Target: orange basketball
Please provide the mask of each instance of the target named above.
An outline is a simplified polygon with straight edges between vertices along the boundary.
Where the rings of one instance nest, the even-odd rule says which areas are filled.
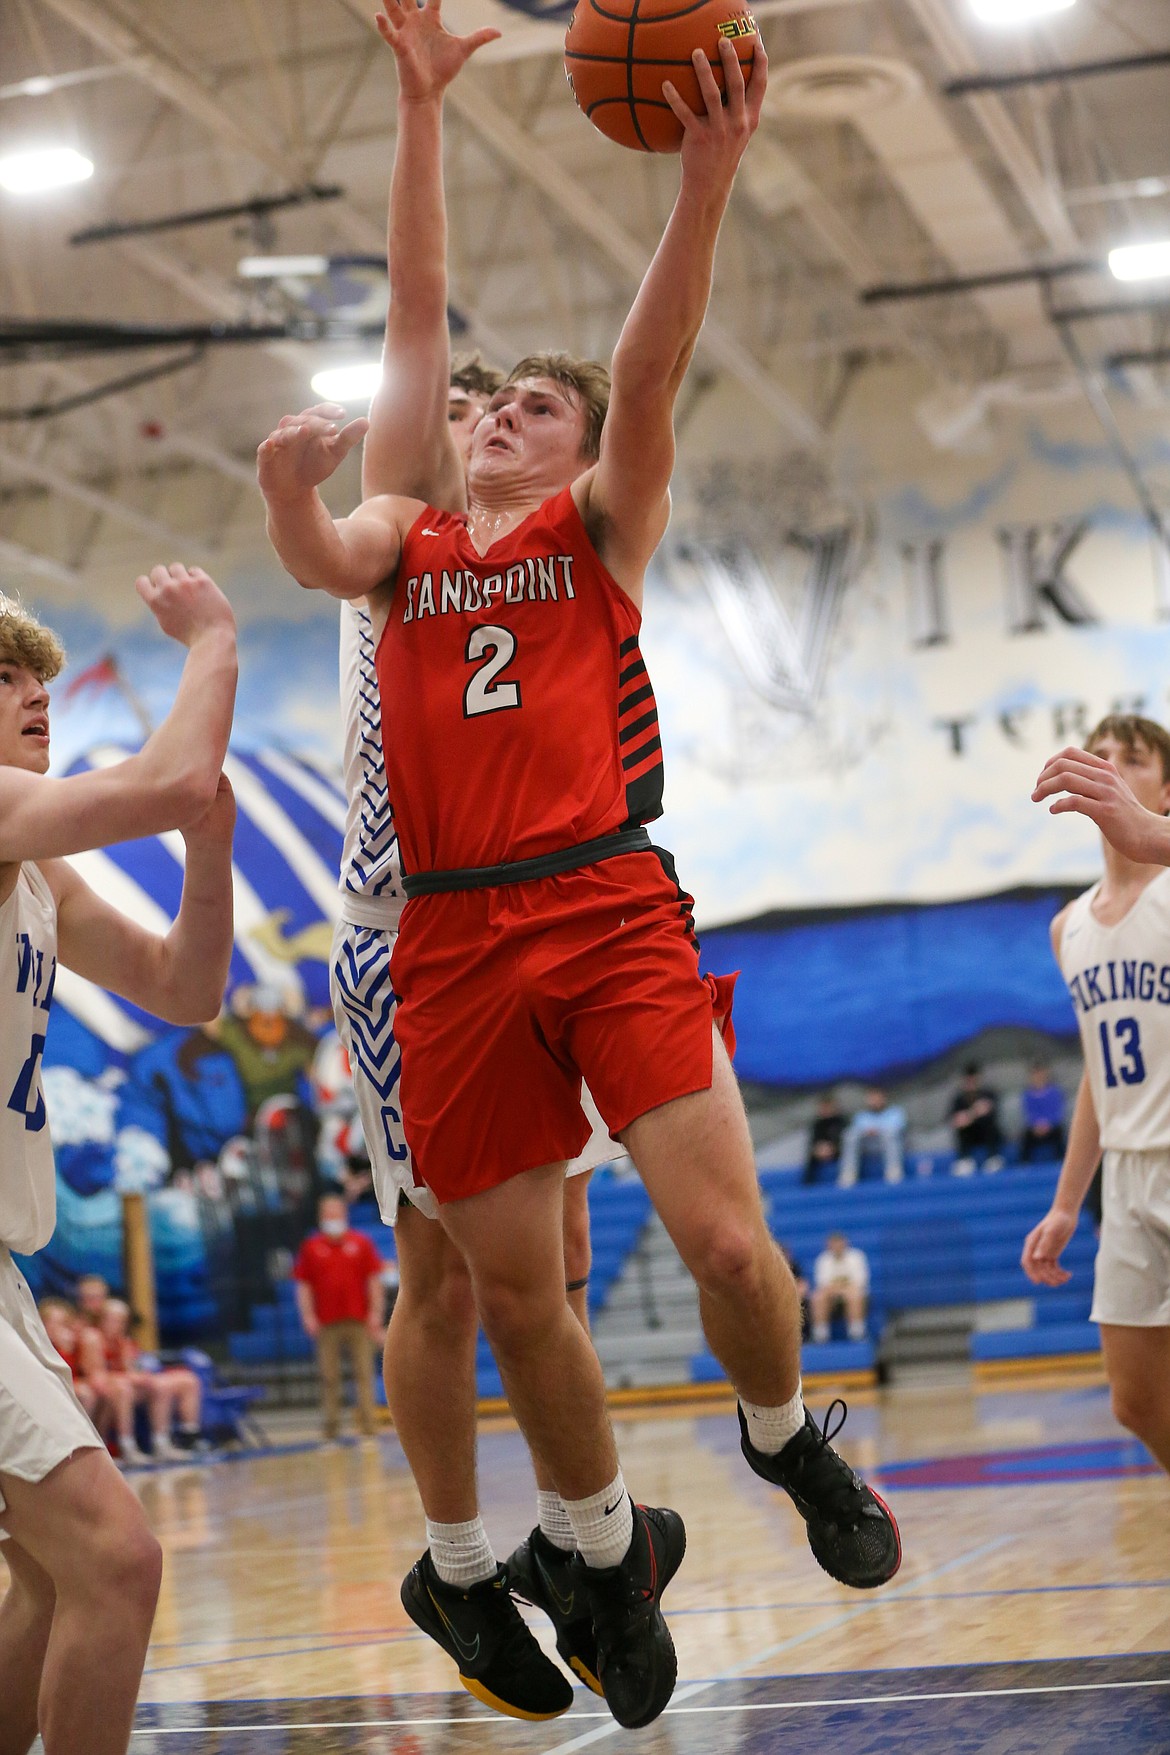
[[[690,56],[697,47],[706,51],[722,91],[724,84],[718,46],[722,37],[732,41],[747,80],[753,60],[758,28],[745,0],[696,0],[689,5],[677,0],[578,0],[565,39],[565,70],[578,107],[604,135],[622,145],[645,151],[678,152],[684,131],[662,94],[662,84],[668,78],[696,114],[706,110]]]

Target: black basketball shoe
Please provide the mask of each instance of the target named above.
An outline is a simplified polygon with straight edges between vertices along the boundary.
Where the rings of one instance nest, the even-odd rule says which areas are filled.
[[[428,1550],[404,1578],[400,1597],[410,1618],[455,1660],[463,1686],[479,1700],[501,1714],[528,1720],[542,1720],[560,1715],[572,1705],[573,1691],[566,1677],[542,1651],[509,1594],[507,1570],[500,1565],[493,1577],[466,1588],[445,1583],[438,1576]]]
[[[673,1510],[634,1506],[634,1533],[624,1561],[612,1568],[588,1568],[578,1554],[573,1561],[575,1577],[590,1607],[597,1646],[597,1674],[605,1699],[615,1719],[626,1728],[640,1728],[655,1719],[669,1702],[678,1673],[674,1645],[658,1605],[664,1591],[680,1565],[687,1545],[682,1518]]]
[[[806,1407],[804,1427],[775,1455],[761,1454],[751,1443],[742,1406],[739,1410],[742,1451],[753,1471],[789,1494],[806,1523],[809,1545],[819,1565],[837,1581],[859,1589],[875,1588],[889,1581],[899,1569],[902,1549],[897,1525],[888,1508],[832,1448],[829,1439],[840,1431],[848,1412],[844,1400],[833,1401],[820,1428]],[[830,1435],[829,1421],[835,1408],[841,1409],[841,1417]]]
[[[555,1546],[537,1526],[505,1562],[512,1593],[519,1598],[545,1612],[555,1628],[557,1649],[564,1663],[596,1694],[605,1696],[598,1674],[597,1644],[589,1604],[582,1590],[574,1566],[574,1555]]]

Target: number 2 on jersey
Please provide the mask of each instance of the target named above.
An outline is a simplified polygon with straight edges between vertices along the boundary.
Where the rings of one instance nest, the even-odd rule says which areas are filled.
[[[468,639],[465,657],[470,664],[484,659],[485,653],[490,652],[490,656],[474,672],[465,689],[463,708],[465,718],[522,706],[520,685],[515,682],[500,683],[496,680],[511,662],[515,654],[516,644],[514,635],[507,628],[486,625],[474,628]]]
[[[1110,1039],[1110,1028],[1107,1020],[1100,1023],[1099,1030],[1106,1084],[1108,1088],[1116,1088],[1119,1082],[1129,1085],[1142,1083],[1146,1076],[1146,1068],[1140,1045],[1139,1021],[1131,1016],[1114,1020],[1113,1032],[1123,1055],[1115,1068]]]

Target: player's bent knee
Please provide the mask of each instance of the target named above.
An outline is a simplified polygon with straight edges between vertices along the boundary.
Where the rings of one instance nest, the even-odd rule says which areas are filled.
[[[558,1277],[553,1286],[494,1285],[477,1289],[478,1316],[493,1350],[510,1354],[531,1348],[534,1337],[548,1333],[551,1325],[565,1310],[564,1290]]]
[[[751,1228],[734,1222],[723,1221],[707,1227],[692,1239],[685,1263],[700,1286],[712,1291],[742,1287],[750,1283],[760,1272],[759,1240]]]
[[[1127,1382],[1121,1382],[1111,1385],[1111,1405],[1115,1420],[1129,1431],[1140,1438],[1153,1423],[1148,1385],[1145,1389]]]

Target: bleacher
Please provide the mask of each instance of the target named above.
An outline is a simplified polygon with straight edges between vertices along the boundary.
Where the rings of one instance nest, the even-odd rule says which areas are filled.
[[[589,1286],[589,1309],[592,1316],[603,1306],[650,1213],[650,1202],[640,1181],[618,1180],[605,1173],[596,1173],[590,1182],[589,1197],[593,1258]],[[256,1304],[251,1309],[249,1330],[229,1336],[228,1351],[232,1362],[249,1367],[309,1362],[314,1356],[313,1345],[303,1331],[296,1306],[294,1283],[286,1279],[275,1284],[276,1302]],[[393,1233],[382,1224],[374,1208],[364,1204],[351,1209],[350,1225],[370,1236],[384,1261],[395,1259]],[[477,1388],[480,1398],[496,1398],[503,1394],[498,1371],[486,1339],[480,1334],[477,1355]],[[377,1370],[377,1393],[384,1400],[379,1362]]]
[[[760,1174],[773,1232],[800,1262],[808,1277],[830,1231],[840,1230],[870,1258],[871,1284],[867,1340],[804,1345],[801,1366],[806,1375],[863,1370],[877,1365],[883,1331],[906,1312],[1016,1305],[1013,1326],[986,1328],[973,1321],[968,1354],[976,1363],[1098,1352],[1097,1328],[1088,1321],[1096,1244],[1091,1219],[1085,1213],[1061,1260],[1074,1274],[1069,1284],[1059,1290],[1032,1286],[1018,1264],[1025,1235],[1049,1209],[1059,1167],[1049,1164],[963,1178],[947,1174],[912,1175],[899,1184],[862,1180],[851,1188],[801,1184],[799,1170],[765,1170]],[[722,1370],[708,1352],[692,1361],[695,1381],[718,1381]],[[1028,1305],[1032,1321],[1018,1321],[1020,1304]]]

